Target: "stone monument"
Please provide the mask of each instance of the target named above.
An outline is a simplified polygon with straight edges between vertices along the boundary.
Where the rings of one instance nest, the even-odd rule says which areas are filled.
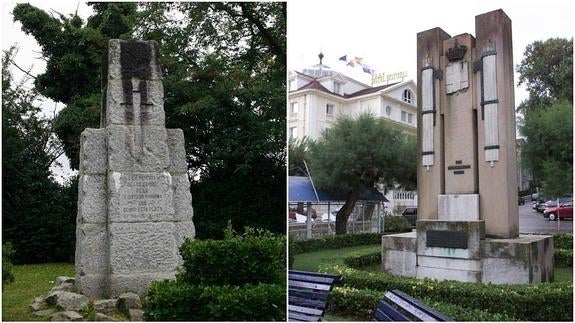
[[[480,15],[475,18],[476,38],[469,34],[462,34],[452,37],[438,27],[417,34],[418,98],[418,217],[416,233],[382,236],[382,270],[401,275],[475,282],[508,283],[525,283],[553,280],[553,240],[550,236],[519,235],[516,172],[516,140],[511,21],[501,9]]]
[[[159,62],[158,45],[154,41],[118,40],[110,40],[108,50],[102,62],[102,101],[101,124],[99,129],[85,129],[81,135],[78,214],[77,218],[75,267],[76,271],[76,284],[80,292],[90,297],[115,297],[125,292],[145,293],[150,281],[173,278],[181,260],[178,249],[185,238],[194,238],[195,232],[192,217],[193,213],[182,129],[166,129],[163,102],[162,74]]]

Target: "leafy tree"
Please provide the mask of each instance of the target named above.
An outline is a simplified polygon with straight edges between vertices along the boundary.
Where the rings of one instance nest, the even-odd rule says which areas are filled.
[[[532,171],[536,184],[542,185],[545,196],[556,197],[568,192],[572,192],[573,166],[572,160],[573,124],[573,105],[565,100],[556,102],[549,107],[530,112],[526,117],[524,123],[520,129],[527,138],[526,144],[521,149],[521,160],[523,165]]]
[[[288,172],[289,176],[308,176],[307,170],[305,165],[305,161],[307,157],[307,151],[309,143],[307,137],[299,139],[290,139],[288,146]]]
[[[39,116],[40,108],[35,104],[39,94],[33,89],[27,89],[25,80],[16,83],[10,72],[10,64],[17,49],[13,47],[4,53],[2,60],[2,152],[3,156],[2,179],[2,238],[13,242],[16,252],[13,260],[18,263],[27,262],[64,261],[74,256],[74,230],[75,216],[70,216],[70,207],[62,193],[62,187],[52,180],[49,168],[62,153],[61,147],[52,134],[52,121]]]
[[[358,198],[360,186],[364,185],[369,188],[380,182],[390,186],[399,184],[408,186],[415,184],[416,160],[415,139],[403,133],[398,129],[368,114],[363,114],[356,118],[346,116],[338,119],[332,128],[325,130],[317,141],[311,142],[309,152],[310,171],[317,186],[327,190],[347,192],[347,200],[336,216],[336,234],[345,234],[348,218],[353,209]]]

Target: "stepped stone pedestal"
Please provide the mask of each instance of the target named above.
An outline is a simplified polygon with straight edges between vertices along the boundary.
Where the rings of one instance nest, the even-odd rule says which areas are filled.
[[[480,15],[475,18],[476,37],[466,33],[452,37],[440,28],[434,28],[417,34],[418,100],[418,217],[416,233],[382,236],[382,270],[404,276],[490,283],[525,283],[551,281],[553,277],[553,240],[551,236],[519,235],[516,172],[515,116],[511,21],[501,9]]]
[[[172,278],[181,262],[178,249],[185,238],[194,238],[195,231],[192,219],[193,213],[182,129],[165,129],[165,117],[163,107],[163,89],[156,42],[112,40],[102,65],[102,106],[101,127],[97,129],[85,129],[81,136],[78,210],[76,238],[76,283],[80,292],[90,297],[115,297],[124,292],[145,293],[150,281]]]

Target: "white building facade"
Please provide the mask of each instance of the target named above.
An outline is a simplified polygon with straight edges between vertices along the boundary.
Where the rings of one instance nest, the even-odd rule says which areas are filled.
[[[369,112],[376,117],[398,126],[404,131],[416,137],[417,118],[416,83],[412,80],[376,86],[370,86],[331,69],[321,63],[301,72],[295,71],[290,71],[288,77],[288,139],[307,138],[315,140],[321,136],[323,130],[331,127],[339,116],[346,115],[356,116],[362,113]],[[395,191],[389,191],[384,195],[391,201],[387,206],[390,211],[417,205],[417,199],[416,192]]]

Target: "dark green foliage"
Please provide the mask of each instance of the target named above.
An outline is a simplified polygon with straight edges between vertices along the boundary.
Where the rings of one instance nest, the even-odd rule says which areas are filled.
[[[14,263],[26,263],[56,261],[70,261],[74,257],[76,205],[77,186],[74,182],[62,186],[54,181],[49,168],[62,152],[58,141],[52,137],[52,121],[41,117],[39,108],[34,101],[39,97],[36,91],[24,89],[23,82],[15,82],[10,73],[9,63],[16,50],[12,48],[4,55],[2,63],[2,153],[3,157],[2,174],[2,229],[3,239],[12,241],[16,250],[14,257]]]
[[[146,320],[171,321],[277,321],[286,319],[286,296],[285,237],[272,235],[268,232],[246,228],[246,233],[239,235],[234,233],[229,223],[223,240],[185,241],[180,250],[184,263],[184,272],[177,275],[176,281],[152,282],[144,308]]]
[[[555,249],[562,249],[573,250],[573,234],[571,233],[561,233],[559,234],[553,234],[553,238],[554,246]]]
[[[293,255],[326,249],[336,249],[355,246],[379,244],[381,243],[381,233],[363,233],[361,234],[331,235],[319,238],[307,239],[300,240],[290,239],[290,247],[289,254]]]
[[[285,285],[277,284],[268,284],[233,286],[220,286],[192,285],[182,282],[164,281],[153,283],[148,294],[144,310],[144,316],[146,321],[285,321],[286,295]]]
[[[373,312],[377,307],[380,301],[384,299],[385,292],[366,289],[357,289],[349,287],[337,287],[331,292],[328,311],[335,314],[351,316],[365,321],[369,321],[373,319]],[[488,312],[487,310],[474,308],[470,309],[459,306],[447,302],[437,301],[427,298],[419,300],[424,304],[456,321],[514,321],[515,319],[511,316],[499,313]]]
[[[249,232],[243,235],[229,236],[222,240],[197,240],[184,242],[180,248],[180,252],[184,262],[184,272],[179,276],[179,280],[192,284],[211,284],[222,285],[226,284],[239,286],[244,284],[267,283],[280,283],[285,282],[285,266],[286,242],[284,237],[275,236],[269,233],[256,234],[255,232]]]
[[[385,232],[410,232],[411,230],[411,226],[406,218],[402,216],[385,216],[384,221],[384,228]]]
[[[573,268],[573,250],[563,249],[558,249],[556,248],[554,252],[554,259],[555,265],[556,267],[569,268]]]
[[[12,260],[14,255],[14,251],[12,243],[8,241],[9,242],[2,243],[2,285],[13,282],[15,278],[14,276]]]
[[[373,265],[377,265],[381,264],[381,252],[374,252],[367,254],[350,256],[343,259],[344,264],[352,268],[360,269],[363,267]]]
[[[296,139],[290,138],[288,145],[288,176],[309,176],[305,164],[307,157],[308,141],[307,136],[303,138],[298,138]]]
[[[475,283],[466,283],[451,281],[441,281],[426,279],[421,280],[416,278],[395,276],[385,273],[366,272],[342,266],[332,266],[323,266],[322,272],[344,275],[344,286],[359,289],[370,289],[382,292],[395,289],[405,292],[414,297],[421,299],[426,298],[451,304],[468,309],[484,310],[490,313],[498,313],[504,316],[513,317],[519,320],[540,321],[573,321],[572,307],[567,304],[573,304],[573,282],[566,282],[514,285],[498,285]]]

